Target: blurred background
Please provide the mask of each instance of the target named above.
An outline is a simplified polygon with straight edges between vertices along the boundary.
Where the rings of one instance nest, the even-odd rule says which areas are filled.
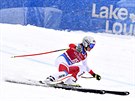
[[[59,30],[65,30],[69,31],[76,30],[74,31],[79,30],[87,32],[89,31],[94,32],[103,32],[115,34],[130,35],[135,35],[135,0],[0,0],[0,23],[19,24],[24,25],[28,25],[28,24],[36,26],[42,27]],[[93,13],[99,17],[92,15]]]

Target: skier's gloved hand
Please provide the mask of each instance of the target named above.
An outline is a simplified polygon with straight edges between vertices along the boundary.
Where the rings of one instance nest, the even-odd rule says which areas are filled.
[[[97,79],[95,80],[100,80],[101,78],[101,76],[97,74],[94,73],[92,76],[95,78]]]
[[[82,46],[79,44],[80,45],[76,46],[76,50],[79,52],[82,52]]]

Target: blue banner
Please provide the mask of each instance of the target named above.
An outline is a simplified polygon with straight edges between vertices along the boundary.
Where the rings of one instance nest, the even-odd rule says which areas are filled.
[[[65,30],[80,30],[84,31],[101,32],[126,35],[135,35],[135,0],[0,0],[0,12],[1,16],[0,19],[0,23],[19,24],[26,25],[30,24],[31,25],[48,28],[54,29]]]

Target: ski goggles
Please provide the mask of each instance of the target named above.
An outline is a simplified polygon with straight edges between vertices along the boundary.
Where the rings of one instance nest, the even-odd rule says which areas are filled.
[[[90,42],[89,47],[90,49],[94,48],[95,44],[91,43]]]

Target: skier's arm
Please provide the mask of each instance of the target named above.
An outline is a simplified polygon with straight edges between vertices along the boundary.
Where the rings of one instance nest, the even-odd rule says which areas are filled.
[[[82,61],[82,64],[86,67],[86,71],[90,74],[95,78],[98,80],[102,79],[101,78],[101,76],[93,72],[93,70],[88,67],[87,63],[87,59],[86,59]]]
[[[75,45],[77,44],[69,44],[70,49],[76,50],[78,52],[82,52],[82,46],[79,44]]]
[[[70,44],[69,45],[70,50],[71,49],[75,49],[76,47],[76,45],[72,43]]]

